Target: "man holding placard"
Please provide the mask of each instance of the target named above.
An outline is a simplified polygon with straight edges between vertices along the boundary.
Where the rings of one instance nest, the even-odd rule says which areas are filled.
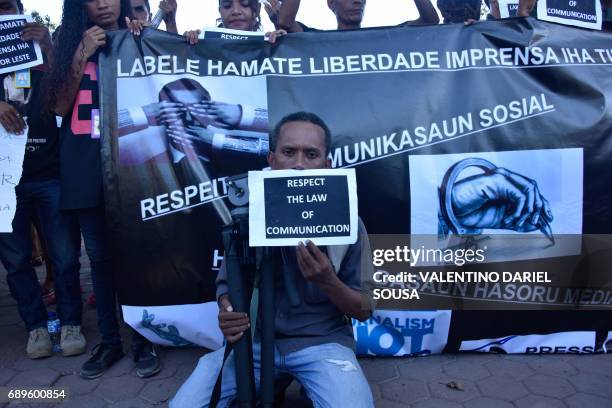
[[[369,241],[363,224],[359,221],[356,242],[347,246],[318,247],[310,240],[294,248],[286,247],[281,248],[283,263],[290,266],[297,291],[295,300],[289,293],[282,277],[275,277],[277,284],[275,300],[275,359],[276,373],[290,373],[301,383],[310,399],[319,407],[349,406],[354,407],[373,407],[372,394],[354,353],[354,340],[349,317],[363,321],[369,317],[372,309],[368,291],[363,288],[371,278],[373,271]],[[271,135],[268,162],[273,170],[311,170],[332,168],[328,156],[331,145],[331,133],[323,121],[314,114],[299,112],[287,116],[280,121]],[[199,407],[208,406],[216,378],[210,373],[218,373],[223,362],[224,347],[203,357],[192,374],[179,390],[170,404],[171,407]],[[233,343],[240,340],[251,324],[247,314],[235,312],[228,294],[226,269],[223,264],[217,280],[217,296],[219,304],[219,325],[227,341]],[[219,405],[224,406],[235,398],[236,384],[233,354],[230,354],[223,371]],[[298,177],[294,171],[292,177],[287,177],[292,187],[320,187],[325,177]],[[253,348],[256,382],[258,383],[261,348],[256,333]]]

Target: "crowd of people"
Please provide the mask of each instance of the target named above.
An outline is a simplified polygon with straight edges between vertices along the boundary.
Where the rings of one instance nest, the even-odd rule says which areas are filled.
[[[86,351],[87,341],[81,330],[82,308],[79,259],[82,241],[90,261],[97,319],[101,340],[81,369],[80,375],[88,380],[98,377],[124,356],[105,220],[100,134],[95,124],[99,122],[98,55],[105,47],[107,30],[129,29],[137,36],[154,17],[148,0],[64,0],[61,24],[52,36],[48,29],[36,23],[26,23],[21,34],[22,40],[38,42],[44,55],[44,64],[31,69],[31,87],[15,88],[14,72],[0,75],[4,86],[0,96],[0,124],[8,131],[28,138],[21,182],[16,186],[17,204],[12,233],[0,234],[0,257],[7,272],[7,280],[28,334],[26,353],[32,359],[52,356],[53,345],[47,329],[47,312],[42,287],[32,265],[32,225],[37,227],[52,274],[57,313],[61,322],[60,348],[64,356],[80,355]],[[361,225],[361,239],[347,251],[338,272],[325,253],[313,244],[298,247],[290,256],[302,283],[323,296],[324,301],[310,305],[308,299],[300,299],[305,308],[293,319],[277,318],[276,324],[284,339],[278,347],[283,364],[278,369],[292,374],[301,382],[310,398],[319,406],[372,406],[372,397],[353,350],[352,332],[344,316],[365,320],[372,311],[361,308],[360,271],[362,252],[367,253],[367,237]],[[271,133],[269,162],[273,169],[329,168],[330,131],[317,115],[302,112],[283,119]],[[261,13],[265,11],[277,29],[266,37],[272,42],[287,33],[318,30],[297,19],[301,0],[267,0],[262,3],[256,0],[219,0],[219,26],[236,30],[261,31]],[[173,406],[206,406],[223,359],[223,350],[205,355],[172,402]],[[233,312],[222,268],[218,279],[219,325],[228,343],[238,341],[250,324],[247,314]],[[160,372],[161,363],[155,346],[134,330],[131,345],[137,376],[148,377]],[[438,0],[437,5],[444,23],[465,23],[481,19],[481,0]],[[338,30],[361,29],[367,0],[327,0],[330,11],[336,16]],[[420,17],[401,25],[430,25],[439,23],[438,13],[430,0],[413,0]],[[159,7],[167,32],[179,33],[176,17],[177,0],[162,0]],[[230,402],[237,390],[231,369],[223,373],[221,401]],[[322,363],[324,359],[342,361],[352,365],[345,377],[335,377]],[[24,14],[22,0],[0,0],[0,15]],[[518,16],[534,14],[536,0],[519,0]],[[489,0],[489,19],[500,18],[498,0]],[[199,30],[183,30],[186,41],[193,45],[198,42]],[[611,1],[603,1],[603,9],[610,13]],[[56,116],[62,117],[61,126],[57,126]],[[609,20],[603,28],[609,31]]]

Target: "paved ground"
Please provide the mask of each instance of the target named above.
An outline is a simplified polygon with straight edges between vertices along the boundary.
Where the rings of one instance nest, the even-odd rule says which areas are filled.
[[[567,355],[544,356],[462,355],[442,355],[418,358],[365,358],[360,360],[371,386],[378,407],[453,408],[504,408],[509,407],[544,408],[553,407],[612,408],[612,355],[583,356]],[[201,349],[164,349],[161,353],[164,368],[159,375],[147,380],[140,379],[135,375],[133,363],[128,356],[113,367],[101,378],[91,381],[80,379],[77,374],[80,366],[88,357],[87,355],[69,358],[57,356],[42,360],[32,361],[25,357],[26,334],[5,281],[6,271],[0,267],[0,386],[40,386],[69,387],[70,398],[59,407],[137,407],[164,406],[195,366],[197,359],[205,352]],[[85,307],[83,329],[91,347],[97,343],[98,338],[95,323],[95,310]],[[296,408],[306,405],[299,398],[298,386],[294,385],[289,390],[285,406]],[[90,294],[91,288],[87,263],[85,259],[82,275],[84,299]],[[48,404],[29,405],[13,403],[4,405],[0,403],[0,407],[52,406]],[[129,339],[128,330],[124,327],[125,339]],[[39,276],[43,277],[43,269],[39,267]]]

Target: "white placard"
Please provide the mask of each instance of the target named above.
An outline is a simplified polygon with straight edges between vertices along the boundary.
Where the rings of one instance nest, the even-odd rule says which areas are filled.
[[[570,25],[590,29],[601,30],[602,26],[602,12],[601,5],[599,0],[539,0],[537,4],[537,18],[541,20],[553,22],[566,25]]]
[[[498,0],[499,9],[500,13],[500,17],[503,19],[512,17],[516,17],[518,13],[519,0]]]
[[[43,56],[38,42],[28,41],[22,41],[20,38],[21,27],[26,23],[33,22],[31,15],[6,15],[0,17],[0,74],[8,72],[12,72],[36,66],[43,64]]]
[[[15,188],[19,183],[22,174],[25,151],[27,140],[28,128],[26,127],[22,135],[17,135],[7,132],[0,124],[0,233],[8,233],[12,232],[12,222],[15,215],[17,202]]]
[[[206,28],[200,33],[199,38],[202,39],[214,39],[237,40],[244,40],[259,39],[263,40],[265,37],[265,33],[261,32],[255,32],[239,30],[230,29],[218,27],[212,27],[210,28]]]
[[[317,245],[341,245],[352,244],[357,241],[358,215],[355,169],[319,169],[309,170],[250,171],[248,176],[249,196],[249,246],[294,246],[306,240],[311,240]]]

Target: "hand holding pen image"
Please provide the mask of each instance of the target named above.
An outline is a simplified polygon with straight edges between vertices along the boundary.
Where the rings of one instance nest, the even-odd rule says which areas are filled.
[[[541,231],[550,241],[553,246],[555,241],[550,224],[553,220],[553,214],[549,202],[542,194],[535,180],[496,165],[482,158],[467,158],[456,163],[447,170],[440,188],[440,205],[444,219],[455,234],[479,233],[484,229],[504,229],[523,232]],[[459,174],[468,167],[477,167],[484,172],[459,179]]]
[[[155,116],[157,124],[166,126],[166,134],[171,145],[179,151],[194,151],[201,160],[208,160],[214,150],[221,151],[250,154],[263,157],[268,151],[268,133],[238,130],[242,114],[242,109],[240,105],[204,100],[198,103],[189,105],[166,101],[148,105],[146,110],[156,110],[149,113]]]

